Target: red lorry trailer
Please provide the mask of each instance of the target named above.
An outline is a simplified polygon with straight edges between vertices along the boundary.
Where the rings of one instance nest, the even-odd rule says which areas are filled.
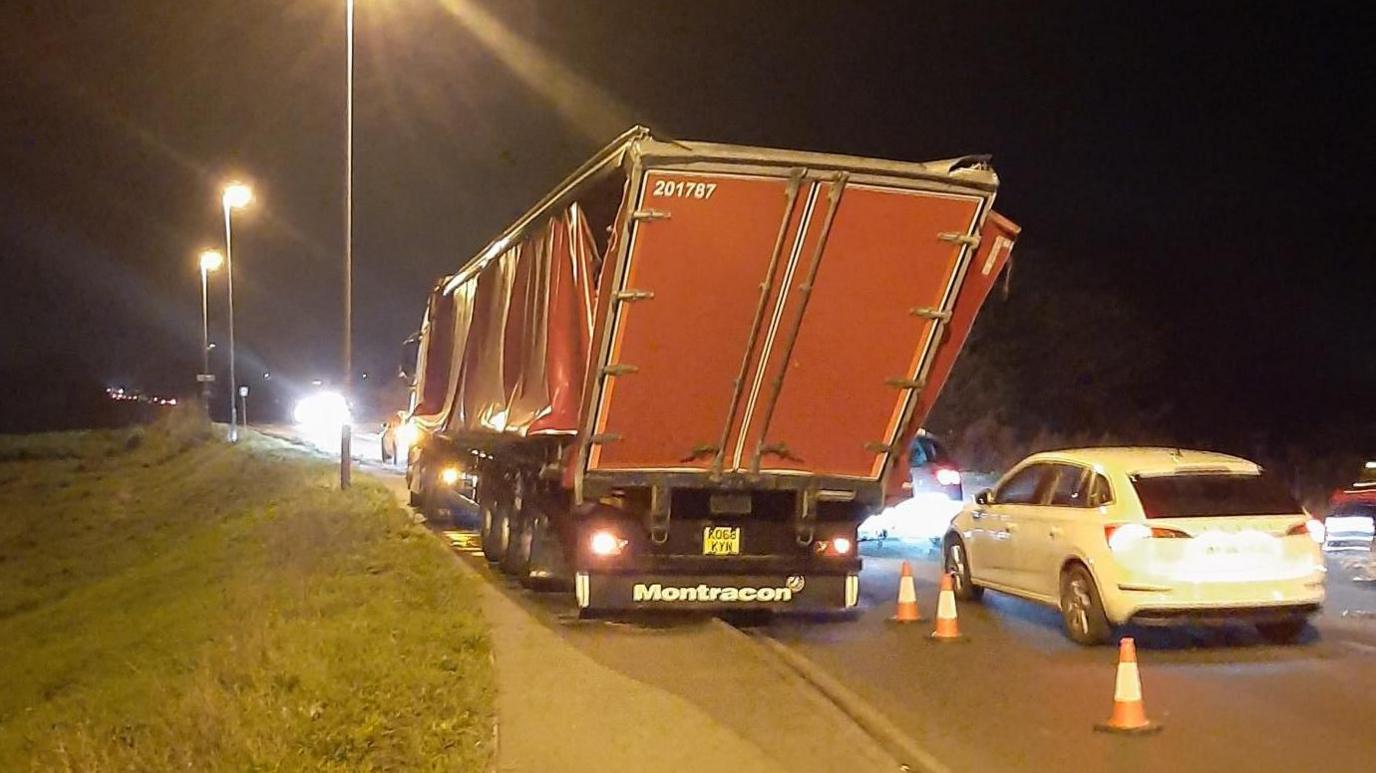
[[[407,468],[413,499],[425,505],[457,495],[478,513],[485,556],[524,582],[571,581],[582,610],[669,608],[823,611],[855,607],[859,592],[856,526],[869,514],[906,496],[908,445],[936,397],[979,309],[1011,251],[1018,228],[991,210],[998,180],[984,157],[915,163],[656,138],[636,127],[605,148],[431,293],[420,333],[411,419],[420,436]]]

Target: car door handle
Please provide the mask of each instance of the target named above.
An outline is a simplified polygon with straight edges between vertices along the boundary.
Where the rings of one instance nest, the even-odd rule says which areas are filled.
[[[984,516],[984,512],[977,510],[971,512],[972,519],[977,520],[981,520]]]

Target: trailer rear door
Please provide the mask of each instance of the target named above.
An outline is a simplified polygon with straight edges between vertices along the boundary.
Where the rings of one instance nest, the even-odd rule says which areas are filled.
[[[751,337],[761,290],[783,223],[793,209],[795,189],[787,178],[649,171],[642,179],[636,223],[614,306],[611,352],[605,367],[595,426],[595,443],[589,453],[589,469],[704,469],[710,466],[731,402],[744,348]]]
[[[943,320],[953,306],[989,195],[946,190],[923,190],[846,177],[844,173],[781,170],[777,176],[651,169],[642,178],[626,261],[614,291],[609,351],[595,404],[587,470],[704,470],[806,473],[873,479],[880,475],[921,384]]]

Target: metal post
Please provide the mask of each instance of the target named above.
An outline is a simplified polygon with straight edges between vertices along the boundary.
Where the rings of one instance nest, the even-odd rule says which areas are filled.
[[[346,139],[345,159],[346,163],[344,219],[345,223],[344,264],[343,393],[347,405],[352,395],[352,360],[351,337],[352,297],[352,188],[353,166],[353,71],[354,49],[354,0],[346,0],[346,103],[345,107]],[[350,486],[351,469],[351,426],[347,420],[341,428],[340,463],[340,489],[346,489]]]
[[[231,207],[229,202],[222,199],[225,219],[225,238],[226,248],[225,257],[228,294],[228,337],[229,351],[228,355],[229,377],[230,416],[228,434],[228,441],[233,443],[238,441],[237,410],[237,381],[235,371],[235,349],[232,246],[231,225]]]
[[[201,375],[197,378],[200,382],[202,407],[209,416],[211,394],[210,389],[210,382],[204,378],[209,372],[208,310],[208,283],[206,266],[202,265],[200,269],[202,296],[202,303],[203,331],[201,351],[202,355],[202,364]]]

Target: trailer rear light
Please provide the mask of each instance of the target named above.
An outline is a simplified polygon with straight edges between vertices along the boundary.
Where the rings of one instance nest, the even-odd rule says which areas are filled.
[[[817,540],[814,544],[814,550],[819,554],[826,556],[843,556],[850,555],[854,547],[853,541],[848,536],[836,536],[828,540]]]
[[[627,544],[626,540],[618,537],[614,532],[607,530],[600,530],[593,533],[589,540],[589,546],[592,553],[597,556],[608,557],[620,555]]]
[[[445,485],[452,486],[456,484],[460,477],[460,469],[454,466],[444,467],[440,474],[440,479]]]
[[[962,479],[959,471],[954,468],[937,468],[936,475],[936,479],[939,484],[945,486],[951,486],[960,484]]]
[[[1104,531],[1106,540],[1111,550],[1118,552],[1129,548],[1142,540],[1151,538],[1168,539],[1190,538],[1191,535],[1179,530],[1157,527],[1151,527],[1138,523],[1127,523],[1104,526]]]
[[[1286,532],[1287,536],[1306,534],[1316,543],[1321,545],[1324,543],[1326,535],[1326,528],[1322,521],[1311,518],[1302,523],[1298,524],[1291,528]]]

